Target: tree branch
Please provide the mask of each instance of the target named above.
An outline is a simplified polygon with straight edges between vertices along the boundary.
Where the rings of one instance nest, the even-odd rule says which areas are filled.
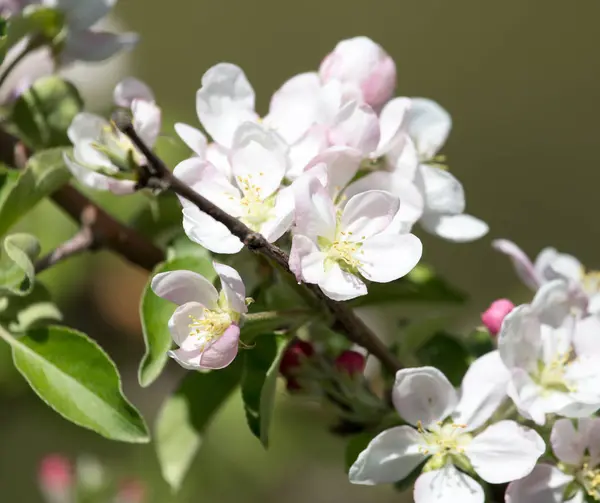
[[[175,177],[162,160],[147,146],[134,129],[128,115],[117,113],[114,118],[117,126],[133,143],[147,159],[149,165],[140,178],[140,188],[144,186],[167,189],[195,204],[199,209],[217,221],[223,224],[251,250],[261,254],[274,261],[286,272],[293,275],[289,267],[289,256],[282,250],[269,242],[260,234],[253,231],[238,219],[230,215]],[[306,288],[323,303],[336,319],[337,325],[351,342],[360,345],[380,360],[387,370],[394,373],[402,367],[396,356],[383,343],[354,313],[347,305],[333,300],[326,296],[316,285],[305,284]]]

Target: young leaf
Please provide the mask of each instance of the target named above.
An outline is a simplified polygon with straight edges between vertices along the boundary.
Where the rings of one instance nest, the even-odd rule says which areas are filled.
[[[120,377],[114,364],[98,345],[82,333],[58,325],[30,330],[16,339],[0,326],[0,337],[11,345],[15,366],[42,400],[65,418],[78,425],[92,430],[107,438],[120,441],[136,443],[147,442],[149,438],[145,423],[139,413],[122,394]]]
[[[190,270],[201,274],[211,281],[216,277],[209,254],[207,251],[205,256],[192,256],[176,258],[161,264],[154,270],[145,288],[141,299],[140,312],[146,351],[139,368],[138,377],[141,387],[147,387],[159,376],[167,362],[168,357],[167,352],[171,347],[172,341],[168,326],[168,321],[176,308],[174,304],[155,295],[150,287],[152,277],[158,273],[176,270]]]
[[[416,355],[421,365],[429,365],[437,368],[442,371],[453,385],[459,386],[463,377],[468,369],[470,358],[469,352],[463,343],[456,337],[442,331],[436,334],[417,350]]]
[[[37,80],[31,87],[18,98],[14,105],[11,117],[12,122],[18,131],[18,135],[27,145],[35,150],[71,144],[66,133],[73,119],[83,108],[83,101],[74,85],[57,76],[49,76]]]
[[[14,234],[6,237],[3,244],[3,249],[0,256],[0,297],[10,295],[24,296],[29,294],[33,288],[35,273],[33,261],[40,253],[40,247],[39,243],[35,237],[28,234]]]
[[[279,371],[279,365],[288,341],[285,336],[277,334],[266,334],[255,339],[255,346],[244,353],[244,370],[242,378],[242,396],[248,424],[253,434],[260,440],[264,447],[268,447],[269,437],[269,429],[272,417],[276,391],[276,382]]]
[[[63,158],[64,148],[56,148],[39,152],[30,158],[25,169],[20,172],[3,168],[0,172],[0,237],[4,234],[21,218],[44,198],[68,182],[71,175],[64,163]]]
[[[209,372],[188,372],[179,388],[163,405],[158,415],[155,430],[155,442],[159,463],[164,478],[174,491],[178,490],[202,442],[202,436],[208,424],[239,383],[242,365],[241,358],[237,358],[227,368]]]
[[[368,295],[356,299],[351,302],[352,307],[367,306],[395,302],[442,302],[463,303],[467,299],[464,294],[441,278],[427,265],[419,264],[405,277],[391,283],[372,283],[368,286],[369,291]]]
[[[64,16],[55,8],[37,6],[36,9],[26,9],[20,13],[10,17],[7,29],[7,39],[6,44],[8,49],[16,44],[27,36],[33,36],[40,35],[49,41],[56,37],[62,29],[64,24]]]
[[[20,333],[32,328],[58,322],[62,320],[62,315],[57,307],[52,301],[50,294],[43,284],[36,282],[31,293],[25,297],[13,296],[0,299],[0,324],[6,326],[11,333]]]

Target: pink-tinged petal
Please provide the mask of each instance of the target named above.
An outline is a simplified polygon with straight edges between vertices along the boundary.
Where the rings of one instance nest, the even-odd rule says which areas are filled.
[[[372,108],[367,105],[352,101],[343,106],[338,113],[330,130],[329,135],[330,142],[334,145],[351,147],[360,151],[363,155],[367,155],[375,151],[380,139],[380,134],[378,118]]]
[[[395,144],[385,157],[386,164],[389,170],[396,175],[412,182],[415,180],[417,170],[420,164],[417,150],[415,144],[409,136],[405,135],[402,140]]]
[[[294,215],[294,195],[293,188],[289,186],[280,190],[276,197],[275,206],[273,210],[274,214],[273,218],[264,223],[260,229],[260,233],[271,243],[277,241],[283,234],[289,230],[293,223]]]
[[[451,464],[448,464],[439,470],[435,470],[423,473],[419,476],[415,483],[414,490],[414,503],[484,503],[484,492],[481,486],[469,476],[464,473],[459,471]]]
[[[218,293],[210,281],[199,274],[186,270],[180,270],[167,272],[157,274],[152,280],[151,285],[152,290],[157,296],[170,301],[178,305],[182,305],[192,302],[200,303],[210,309],[215,308],[218,297]]]
[[[339,264],[335,263],[328,266],[325,270],[325,275],[319,283],[321,290],[330,298],[337,301],[346,301],[367,294],[367,287],[361,279],[350,273],[341,269]]]
[[[234,254],[239,252],[243,247],[243,243],[235,236],[231,233],[227,227],[201,211],[195,207],[186,207],[183,211],[183,227],[186,234],[191,240],[201,245],[205,248],[215,253]]]
[[[572,421],[568,419],[558,419],[552,429],[550,440],[554,454],[560,461],[570,465],[579,466],[582,462],[587,446],[587,439],[583,432],[576,430]]]
[[[232,171],[228,156],[229,155],[226,149],[218,144],[213,142],[208,145],[206,152],[206,159],[218,169],[228,180],[232,180]]]
[[[199,320],[204,318],[204,306],[197,302],[187,302],[187,303],[180,305],[175,311],[169,320],[168,325],[169,330],[174,341],[178,346],[182,346],[186,340],[190,335],[191,330],[190,325],[190,320],[192,316],[195,319]]]
[[[489,229],[488,225],[481,220],[473,216],[465,214],[453,215],[425,214],[420,221],[423,228],[430,233],[449,241],[461,243],[474,241],[482,237],[488,233]]]
[[[593,418],[585,418],[579,419],[579,431],[583,431],[585,438],[585,442],[588,448],[590,456],[590,464],[593,466],[597,466],[600,461],[600,418],[595,417]]]
[[[208,70],[202,78],[202,88],[197,92],[196,101],[197,112],[200,121],[213,140],[227,148],[231,146],[235,132],[242,123],[248,121],[256,121],[257,116],[254,110],[255,96],[254,91],[242,69],[235,65],[228,63],[219,63]]]
[[[238,313],[242,314],[247,312],[246,297],[246,290],[242,278],[236,270],[229,266],[215,262],[213,262],[214,268],[218,275],[230,309]]]
[[[308,176],[299,178],[293,185],[295,201],[295,216],[296,232],[315,240],[319,237],[323,237],[331,241],[335,238],[336,222],[336,212],[331,198],[324,187],[317,178]]]
[[[178,135],[185,144],[202,160],[206,159],[207,149],[207,140],[204,134],[198,129],[183,123],[176,123],[174,127]]]
[[[541,436],[532,429],[524,427],[514,421],[504,420],[493,424],[476,436],[465,448],[465,452],[477,474],[487,482],[495,484],[505,483],[525,477],[532,471],[538,460],[545,452],[546,446]]]
[[[294,180],[301,175],[314,158],[326,150],[329,145],[327,129],[322,126],[317,125],[312,127],[295,143],[291,145],[289,153],[290,167],[286,175],[290,179]]]
[[[505,317],[498,338],[498,344],[499,352],[503,362],[509,369],[518,368],[528,370],[536,368],[538,360],[542,355],[542,344],[541,325],[537,316],[528,305],[523,305],[517,307]]]
[[[455,389],[442,372],[433,367],[420,367],[403,369],[397,372],[394,386],[392,392],[392,400],[395,407],[400,416],[409,423],[415,425],[422,423],[425,427],[447,418],[455,408],[457,403],[457,395]]]
[[[161,109],[152,102],[136,99],[131,106],[133,118],[133,125],[135,130],[148,147],[153,147],[160,133],[161,125]]]
[[[564,473],[557,467],[547,464],[539,464],[534,469],[527,477],[510,483],[505,494],[505,503],[583,503],[584,499],[582,489],[574,497],[566,502],[563,497],[568,485],[573,481],[573,477]]]
[[[412,234],[379,234],[364,241],[360,249],[355,256],[360,262],[358,269],[365,278],[371,281],[383,283],[391,282],[408,274],[420,261],[422,254],[422,242]]]
[[[427,458],[425,441],[420,433],[410,426],[399,426],[384,431],[375,437],[358,457],[349,470],[349,479],[351,483],[364,485],[387,484],[402,480],[406,477],[422,462]]]
[[[325,275],[324,261],[326,254],[319,251],[317,244],[307,237],[302,235],[297,234],[293,236],[289,263],[291,271],[295,274],[297,280],[315,284],[319,283]]]
[[[404,142],[405,134],[403,124],[407,113],[411,106],[411,102],[410,98],[401,97],[390,100],[384,107],[379,117],[380,131],[381,135],[378,146],[372,157],[379,157],[385,155]]]
[[[434,157],[444,144],[450,132],[452,125],[451,118],[447,111],[434,101],[424,98],[412,98],[411,106],[407,114],[407,123],[408,131],[413,140],[422,159],[428,160]]]
[[[400,207],[400,201],[398,197],[386,191],[373,190],[361,193],[351,198],[344,208],[341,219],[341,227],[347,234],[347,238],[352,241],[360,241],[373,236],[381,232],[391,224]]]
[[[415,176],[415,183],[424,196],[427,212],[454,215],[462,213],[465,209],[465,199],[464,190],[461,183],[449,172],[436,167],[420,164]]]
[[[260,198],[264,200],[274,193],[280,186],[283,178],[289,167],[288,147],[282,139],[275,133],[266,129],[262,126],[251,122],[245,122],[236,130],[229,159],[234,177],[243,193],[258,192]]]
[[[199,370],[203,367],[200,366],[200,361],[202,357],[202,349],[185,350],[180,348],[180,349],[169,351],[168,355],[176,361],[179,365],[188,370]]]
[[[476,360],[471,364],[464,377],[461,386],[460,400],[453,414],[453,418],[456,423],[467,425],[466,431],[473,431],[484,424],[507,398],[507,387],[511,376],[501,359],[498,351],[494,351],[484,355]]]
[[[232,324],[225,332],[202,353],[200,360],[200,367],[204,369],[210,369],[214,370],[221,369],[229,365],[235,358],[238,351],[240,331],[239,326]]]
[[[134,100],[142,100],[150,102],[154,102],[155,98],[153,93],[149,86],[140,80],[132,77],[127,77],[116,85],[113,95],[113,100],[118,107],[130,108]]]
[[[533,290],[537,290],[541,283],[541,278],[528,256],[514,243],[508,240],[502,239],[492,241],[492,246],[497,250],[509,257],[514,267],[517,274],[523,283]]]
[[[318,176],[324,183],[331,197],[335,199],[354,177],[358,171],[363,159],[362,155],[358,150],[348,147],[334,147],[328,148],[312,159],[310,163],[306,166],[306,173],[314,173],[317,167],[319,171],[325,175],[324,180],[319,174]]]
[[[130,50],[136,45],[139,39],[138,35],[134,33],[126,33],[116,34],[107,32],[86,30],[87,31],[70,31],[67,35],[66,43],[64,51],[61,56],[68,61],[77,61],[98,62],[106,60],[121,51]]]

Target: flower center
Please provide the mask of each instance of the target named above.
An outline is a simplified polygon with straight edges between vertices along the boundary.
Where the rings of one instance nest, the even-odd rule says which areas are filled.
[[[238,184],[244,195],[240,202],[242,210],[242,214],[240,218],[244,223],[254,231],[259,232],[262,225],[267,221],[273,217],[273,209],[275,205],[275,197],[269,197],[265,198],[261,193],[261,188],[253,182],[251,174],[246,177],[237,176],[237,180]],[[264,176],[264,172],[260,172],[258,176]]]
[[[420,421],[418,424],[418,430],[427,445],[420,448],[422,453],[443,459],[449,456],[464,454],[466,445],[470,443],[472,436],[464,431],[467,425],[450,422],[439,422],[425,429]]]
[[[189,324],[190,332],[190,337],[197,337],[200,348],[203,350],[211,343],[221,337],[232,322],[231,316],[227,312],[220,310],[212,310],[204,309],[204,318],[197,318],[191,315],[190,316],[191,323]]]
[[[589,463],[584,463],[581,470],[578,478],[589,496],[595,500],[600,502],[600,468],[590,468]]]
[[[600,290],[600,271],[590,271],[586,272],[584,268],[582,276],[582,287],[587,295],[592,295],[598,293]]]
[[[553,360],[547,364],[540,360],[536,371],[531,374],[532,379],[547,392],[553,391],[568,392],[575,392],[574,386],[565,380],[566,365],[572,361],[572,353],[566,353],[558,356]]]
[[[355,274],[362,263],[357,256],[361,252],[362,243],[366,236],[362,236],[360,240],[352,240],[352,232],[339,231],[333,242],[323,237],[318,237],[318,243],[321,250],[327,253],[325,264],[326,269],[333,263],[338,263],[344,269]]]
[[[144,159],[135,147],[129,138],[117,129],[115,125],[111,123],[102,128],[100,136],[97,141],[93,143],[94,148],[106,156],[117,168],[119,172],[132,172],[135,165],[139,165],[144,163]],[[119,173],[107,173],[114,176]]]
[[[449,167],[446,163],[448,158],[444,155],[437,155],[429,159],[421,159],[421,162],[425,163],[430,166],[436,168],[446,171],[449,171]]]

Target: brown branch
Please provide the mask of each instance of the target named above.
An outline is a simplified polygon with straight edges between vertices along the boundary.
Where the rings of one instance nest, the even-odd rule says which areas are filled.
[[[85,218],[86,213],[93,211],[95,215],[93,221],[89,226],[94,239],[94,247],[100,247],[109,249],[122,256],[130,262],[150,271],[159,263],[165,260],[165,253],[142,235],[118,221],[99,207],[88,198],[71,185],[65,185],[51,195],[52,200],[76,222],[81,223]],[[22,168],[31,154],[17,138],[0,128],[0,161],[7,165]]]
[[[289,257],[284,251],[269,242],[260,234],[253,231],[242,222],[227,213],[174,176],[161,159],[156,156],[135,131],[128,115],[116,113],[114,118],[117,125],[122,132],[129,137],[134,144],[145,156],[149,165],[145,173],[141,173],[140,182],[141,186],[167,189],[195,204],[199,209],[227,227],[231,233],[240,239],[250,250],[263,255],[277,263],[286,273],[293,274],[289,267]],[[394,373],[401,368],[401,364],[396,357],[385,345],[354,313],[347,305],[333,300],[326,296],[316,285],[305,284],[306,288],[324,304],[334,317],[339,327],[350,341],[363,347],[381,361],[388,371]]]

